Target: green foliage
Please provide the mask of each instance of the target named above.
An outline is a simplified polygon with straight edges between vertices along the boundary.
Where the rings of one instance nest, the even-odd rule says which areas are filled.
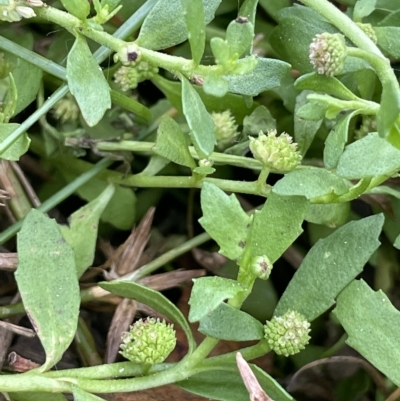
[[[215,0],[64,0],[44,5],[38,0],[21,3],[0,0],[1,27],[0,50],[0,108],[1,204],[13,222],[0,236],[6,250],[19,253],[15,278],[23,303],[0,306],[0,317],[5,319],[26,310],[46,354],[45,364],[30,373],[0,375],[0,392],[9,393],[12,400],[65,399],[63,393],[72,393],[75,400],[101,400],[95,393],[134,392],[172,383],[209,399],[232,401],[268,397],[276,401],[294,400],[276,381],[260,368],[235,359],[236,351],[221,355],[218,340],[255,342],[250,346],[238,345],[245,361],[262,357],[272,349],[276,354],[271,371],[286,384],[289,374],[299,384],[302,366],[324,356],[341,353],[340,324],[347,334],[347,344],[363,356],[391,382],[399,386],[396,326],[400,314],[390,302],[398,290],[400,190],[396,177],[400,171],[400,88],[393,64],[399,60],[400,5],[392,0],[301,0],[302,6],[286,0],[243,0],[239,2]],[[75,337],[77,354],[99,360],[89,325],[79,315],[80,303],[96,314],[100,304],[126,298],[119,304],[108,332],[108,351],[123,341],[124,356],[133,361],[46,372],[58,362]],[[176,324],[179,362],[166,364],[160,349],[152,350],[154,318],[140,320],[128,346],[126,331],[132,322],[136,306],[141,313],[158,313]],[[367,374],[347,378],[335,386],[330,395],[336,399],[366,398]],[[162,291],[194,278],[193,287],[185,287],[177,307]],[[180,272],[171,261],[189,250],[206,271],[186,269],[191,259],[179,259]],[[369,262],[367,277],[378,291],[373,291],[358,277]],[[154,222],[150,212],[136,228],[132,226],[152,206],[157,206]],[[380,389],[370,385],[368,397],[383,399]],[[99,268],[107,269],[106,282],[97,283]],[[18,232],[17,247],[6,241]],[[207,337],[197,345],[195,330]],[[243,362],[255,376],[243,374]],[[162,267],[163,275],[146,277]],[[300,394],[298,399],[312,399],[312,394]],[[189,303],[189,324],[183,312]],[[57,216],[58,224],[43,213]]]

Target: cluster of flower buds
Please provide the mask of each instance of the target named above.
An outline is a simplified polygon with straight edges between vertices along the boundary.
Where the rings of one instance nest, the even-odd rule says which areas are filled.
[[[43,7],[45,4],[40,0],[7,0],[3,1],[0,1],[0,20],[5,21],[12,22],[19,21],[24,18],[31,18],[37,16],[32,8],[33,7]],[[9,4],[3,4],[7,2]]]
[[[69,93],[54,105],[53,112],[54,116],[62,122],[71,121],[77,121],[79,114],[79,108],[73,96]]]
[[[364,33],[376,44],[378,40],[377,41],[377,37],[372,25],[368,23],[365,23],[357,22],[358,27],[363,30]]]
[[[265,336],[272,350],[276,352],[277,354],[286,356],[293,355],[301,351],[308,344],[310,337],[308,334],[310,331],[310,323],[299,312],[289,310],[283,316],[277,317],[273,317],[271,321],[267,321],[266,325],[264,326]]]
[[[354,131],[356,139],[360,139],[366,136],[368,133],[377,131],[377,121],[376,116],[371,116],[365,115],[363,116],[362,117],[362,121],[360,127]]]
[[[251,272],[257,277],[263,280],[267,280],[269,277],[272,271],[273,265],[269,259],[266,255],[262,255],[264,256],[258,256],[253,259],[251,263]]]
[[[230,110],[227,110],[223,112],[212,112],[211,115],[215,126],[214,131],[217,142],[217,147],[219,150],[223,150],[232,145],[234,140],[237,136],[239,134],[237,130],[238,126],[233,115],[231,114]]]
[[[292,142],[292,137],[285,133],[283,133],[277,137],[277,130],[269,130],[266,136],[263,132],[260,132],[258,138],[249,137],[250,141],[249,146],[254,157],[261,162],[264,166],[279,172],[287,172],[295,169],[300,162],[302,158],[297,149],[297,144]]]
[[[123,91],[126,91],[130,89],[135,89],[140,82],[150,79],[158,73],[158,68],[151,65],[145,61],[140,61],[133,66],[122,66],[118,69],[114,75],[114,79],[116,83],[120,86]]]
[[[133,362],[148,365],[162,363],[173,350],[176,345],[176,340],[175,331],[172,325],[154,318],[148,318],[144,320],[140,319],[130,327],[130,331],[123,334],[122,339],[121,349],[120,353],[127,359]]]
[[[340,74],[343,68],[345,60],[347,56],[347,51],[344,36],[338,33],[334,34],[327,33],[317,34],[310,45],[309,50],[309,58],[311,63],[319,75],[320,74],[330,76]]]

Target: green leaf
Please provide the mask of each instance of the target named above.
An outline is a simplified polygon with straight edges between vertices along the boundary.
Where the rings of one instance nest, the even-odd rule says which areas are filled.
[[[30,140],[26,133],[22,134],[7,150],[0,155],[0,159],[2,159],[14,161],[18,161],[20,157],[28,151],[30,143]],[[4,141],[7,137],[13,133],[20,125],[16,123],[9,123],[5,124],[0,124],[0,142]]]
[[[247,106],[242,96],[236,95],[228,92],[223,98],[216,98],[215,96],[205,93],[202,87],[194,86],[194,88],[199,95],[203,102],[209,112],[222,112],[230,109],[231,112],[235,117],[237,123],[241,124],[244,117],[259,105],[257,102],[253,102],[253,106],[249,107]],[[169,81],[159,75],[152,79],[152,81],[165,95],[174,107],[181,111],[182,111],[182,104],[181,100],[182,84],[178,82]]]
[[[290,309],[294,309],[305,316],[307,320],[312,321],[334,305],[336,296],[359,274],[375,250],[379,247],[380,243],[378,239],[381,231],[384,220],[383,214],[379,214],[356,221],[352,221],[335,231],[327,237],[318,241],[308,253],[283,294],[278,304],[274,314],[280,316]]]
[[[61,2],[66,10],[73,15],[78,18],[84,21],[89,14],[90,12],[90,4],[88,0],[61,0]]]
[[[268,14],[272,16],[272,18],[277,19],[277,15],[279,11],[287,7],[289,8],[293,5],[291,1],[292,0],[259,0],[260,5]]]
[[[85,270],[92,265],[94,258],[98,229],[99,219],[105,208],[115,192],[115,186],[109,185],[98,197],[72,214],[69,220],[69,226],[61,226],[60,229],[65,239],[74,251],[77,277],[81,277]]]
[[[304,112],[304,107],[309,106],[312,113],[317,109],[314,104],[308,103],[307,99],[308,91],[303,91],[296,99],[295,109],[294,124],[294,139],[298,146],[298,151],[304,156],[311,145],[317,132],[322,124],[325,111],[323,113],[321,118],[318,116],[316,120],[302,119],[298,114],[301,108]]]
[[[225,78],[219,75],[215,74],[211,74],[206,76],[204,80],[203,87],[204,92],[210,95],[220,98],[225,96],[228,91],[229,88],[228,83]]]
[[[188,36],[187,26],[185,20],[184,9],[182,4],[182,0],[159,0],[147,16],[141,28],[139,36],[136,42],[139,46],[154,50],[163,49],[174,46],[186,40]],[[202,25],[207,25],[214,17],[215,12],[222,0],[203,0],[204,14],[204,21]]]
[[[318,92],[322,92],[339,98],[345,100],[361,100],[335,77],[330,77],[313,72],[302,76],[297,79],[294,86],[298,90],[310,90]]]
[[[216,142],[214,132],[214,123],[212,119],[200,97],[188,80],[182,76],[181,80],[182,82],[182,105],[184,114],[190,128],[191,129],[190,136],[197,153],[200,158],[207,158],[212,152]]]
[[[378,132],[381,137],[385,138],[395,146],[400,149],[400,123],[399,119],[400,111],[400,95],[397,82],[392,82],[392,79],[384,82],[382,86],[381,105],[377,116],[378,120]]]
[[[98,286],[114,294],[127,298],[134,299],[149,306],[167,317],[181,326],[187,336],[190,354],[196,346],[196,344],[191,332],[190,328],[185,318],[180,310],[175,305],[159,292],[133,282],[100,282]]]
[[[67,62],[67,79],[70,90],[74,96],[80,108],[83,117],[89,126],[94,126],[101,120],[104,115],[105,111],[111,107],[111,102],[110,89],[101,69],[94,58],[84,37],[77,35],[76,39],[72,48],[68,55]]]
[[[79,313],[80,297],[73,250],[65,241],[56,222],[34,208],[26,217],[17,238],[19,263],[15,276],[24,306],[39,337],[46,353],[46,362],[38,369],[42,372],[54,366],[61,358],[63,354],[73,340],[77,326]]]
[[[161,120],[157,132],[157,138],[155,147],[153,149],[156,153],[178,164],[194,169],[196,164],[188,149],[188,144],[185,135],[177,122],[167,115],[164,115]]]
[[[321,168],[312,167],[308,167],[303,169],[294,170],[286,175],[274,185],[273,192],[282,195],[294,195],[305,196],[308,200],[330,194],[342,195],[348,191],[351,185],[350,182],[338,176],[331,172]]]
[[[342,117],[337,123],[331,130],[325,142],[324,155],[324,163],[326,168],[331,169],[335,168],[337,165],[345,147],[348,137],[349,126],[351,119],[355,116],[359,114],[358,111],[353,111]]]
[[[264,336],[264,332],[263,325],[257,320],[250,315],[222,302],[217,308],[200,320],[199,331],[205,335],[222,340],[233,341],[242,341],[261,340]]]
[[[232,21],[228,26],[226,33],[226,41],[229,47],[229,54],[230,58],[235,57],[240,58],[242,55],[251,53],[249,51],[252,46],[254,34],[254,26],[249,20],[245,20],[239,17],[238,19]]]
[[[400,249],[400,235],[398,235],[395,240],[394,244],[393,245],[396,249]]]
[[[353,20],[357,22],[362,22],[363,18],[368,16],[369,15],[375,10],[376,0],[358,0],[355,5],[354,7],[353,14]]]
[[[374,27],[374,31],[377,37],[379,47],[381,48],[386,56],[390,56],[396,59],[400,58],[399,40],[400,30],[399,26],[386,26],[384,27]]]
[[[398,329],[400,322],[400,313],[391,303],[387,296],[380,290],[375,292],[362,280],[357,280],[348,285],[339,295],[337,301],[337,305],[334,312],[348,334],[347,344],[356,350],[373,365],[390,379],[396,386],[400,386],[400,370],[398,362],[400,357],[400,345],[398,333]]]
[[[282,196],[271,192],[266,202],[261,210],[255,212],[249,231],[247,242],[245,248],[245,259],[266,255],[273,264],[303,231],[301,227],[308,206],[308,202],[304,197],[294,196]]]
[[[224,76],[228,83],[230,92],[251,96],[256,96],[262,92],[276,88],[280,86],[281,79],[283,78],[290,68],[290,65],[280,60],[263,58],[257,58],[258,62],[256,66],[252,71],[242,75],[226,75]]]
[[[73,385],[73,391],[74,401],[104,401],[104,399],[97,396],[93,394],[87,392],[81,389],[77,386]]]
[[[216,277],[205,277],[193,280],[194,282],[189,303],[190,307],[189,318],[189,322],[193,323],[194,322],[199,321],[218,307],[224,300],[233,298],[239,293],[243,291],[243,287],[237,281],[225,278],[214,276]]]
[[[310,204],[307,211],[305,218],[306,221],[316,224],[322,224],[332,228],[343,225],[346,221],[350,211],[350,202],[341,202],[339,203],[317,204]]]
[[[273,117],[268,109],[264,106],[259,106],[249,115],[244,118],[243,125],[243,136],[254,135],[258,134],[261,131],[266,132],[269,130],[276,129],[276,121]]]
[[[212,238],[217,242],[220,247],[220,253],[225,256],[231,259],[236,259],[242,254],[246,239],[248,226],[251,218],[244,212],[239,202],[234,194],[228,196],[220,189],[215,185],[210,183],[204,182],[201,192],[201,204],[203,215],[199,220],[199,222]]]
[[[386,140],[382,138],[376,133],[370,133],[365,137],[347,146],[344,152],[340,158],[337,167],[337,175],[350,179],[373,177],[384,175],[390,175],[400,168],[400,151],[394,147]]]
[[[193,61],[197,66],[199,64],[203,55],[205,47],[205,41],[206,37],[205,32],[205,19],[204,6],[202,0],[181,0],[187,28],[187,35],[189,40],[192,56]]]
[[[6,58],[12,63],[13,67],[12,73],[18,94],[17,103],[16,107],[12,115],[17,115],[36,99],[37,94],[39,90],[42,79],[42,70],[34,65],[25,60],[10,53],[6,53]],[[29,50],[33,50],[34,41],[33,34],[26,30],[23,35],[15,30],[6,30],[2,29],[2,35],[11,40],[15,43],[16,49],[19,45]]]
[[[130,230],[135,220],[136,208],[136,196],[132,189],[119,186],[116,186],[115,192],[101,216],[101,220],[108,223],[121,230]],[[100,179],[95,177],[83,186],[78,189],[77,192],[80,197],[89,202],[93,200],[101,194],[107,187],[108,183]],[[76,178],[76,176],[70,173],[65,169],[60,169],[60,171],[65,178],[69,182]]]
[[[231,364],[215,365],[215,370],[210,370],[194,375],[189,378],[175,384],[189,392],[199,395],[208,399],[224,401],[241,401],[249,399],[249,394],[238,371],[236,363],[232,362]],[[269,397],[275,401],[295,401],[274,379],[261,369],[251,363],[250,366],[260,384]]]

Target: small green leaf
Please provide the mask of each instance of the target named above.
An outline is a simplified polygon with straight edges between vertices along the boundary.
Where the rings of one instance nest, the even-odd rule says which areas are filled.
[[[379,214],[356,221],[351,221],[325,238],[320,240],[313,246],[304,259],[300,267],[296,272],[277,305],[274,315],[281,316],[288,310],[293,308],[304,316],[308,321],[312,321],[334,305],[336,296],[359,274],[375,250],[379,247],[380,243],[378,239],[381,231],[384,220],[383,214]]]
[[[217,308],[200,320],[199,332],[211,337],[223,340],[232,341],[242,341],[261,340],[264,336],[264,332],[263,325],[257,320],[248,314],[224,303],[221,303]]]
[[[323,109],[322,116],[318,115],[316,119],[304,119],[299,116],[299,111],[302,110],[304,111],[307,106],[309,107],[309,111],[313,114],[319,108],[314,104],[308,103],[307,99],[308,91],[304,91],[296,97],[294,121],[294,139],[298,146],[298,151],[304,156],[311,145],[317,132],[322,124],[326,108],[323,104]]]
[[[400,150],[391,145],[388,141],[382,138],[376,133],[370,133],[365,137],[347,146],[344,152],[340,158],[337,167],[337,175],[350,179],[373,177],[383,175],[391,175],[400,168]]]
[[[228,45],[229,49],[229,54],[230,58],[235,57],[240,58],[242,55],[251,53],[249,51],[252,46],[254,34],[254,25],[248,20],[243,19],[243,17],[239,17],[238,19],[232,21],[228,26],[226,33],[226,41]]]
[[[74,401],[104,401],[104,399],[97,396],[93,394],[87,392],[81,389],[77,386],[73,385],[73,391]]]
[[[201,204],[203,215],[199,220],[202,226],[219,245],[221,254],[231,259],[236,259],[242,254],[246,239],[248,226],[251,218],[244,212],[239,202],[234,194],[228,196],[214,184],[204,182],[201,192]]]
[[[182,4],[182,0],[159,0],[147,16],[141,28],[139,36],[136,42],[140,46],[154,50],[165,49],[176,45],[186,40],[188,36],[187,26],[185,20],[184,9]],[[215,12],[222,0],[203,0],[204,16],[204,26],[208,24],[214,17]]]
[[[215,365],[214,370],[210,370],[194,375],[189,378],[175,384],[189,392],[199,395],[208,399],[224,401],[241,401],[249,399],[249,394],[238,371],[236,363],[232,362],[231,364]],[[276,381],[261,369],[254,365],[249,364],[261,386],[271,399],[275,401],[295,401]]]
[[[193,279],[194,283],[189,302],[190,307],[189,318],[189,322],[193,323],[202,319],[217,308],[223,301],[234,297],[244,289],[237,281],[220,277],[204,277],[199,279]]]
[[[261,131],[266,132],[269,130],[276,129],[276,121],[273,117],[268,109],[264,106],[259,106],[249,115],[244,118],[243,125],[243,135],[247,137],[249,135],[256,135]]]
[[[159,292],[133,282],[121,282],[100,282],[99,286],[112,293],[127,298],[134,299],[149,306],[167,317],[181,326],[187,336],[190,354],[196,346],[191,330],[185,318],[180,310],[175,305]]]
[[[88,0],[61,0],[61,2],[66,10],[73,15],[78,18],[84,21],[89,14],[90,12],[90,4]]]
[[[383,83],[382,88],[381,103],[377,117],[378,119],[378,132],[381,137],[385,138],[398,148],[400,148],[400,123],[399,119],[400,111],[400,95],[397,82],[392,82],[392,80],[388,80]]]
[[[204,92],[210,95],[217,97],[224,97],[228,91],[229,88],[228,83],[225,78],[219,75],[215,74],[211,74],[206,76],[204,80],[203,87]]]
[[[73,250],[65,241],[56,222],[34,208],[26,217],[17,238],[19,263],[15,276],[24,306],[39,337],[46,353],[46,362],[38,369],[43,372],[54,366],[61,358],[63,354],[72,341],[76,331],[79,313],[80,297]]]
[[[101,120],[104,115],[105,111],[111,107],[111,102],[110,89],[101,69],[94,58],[84,37],[77,35],[76,39],[72,48],[68,55],[67,62],[67,78],[69,87],[71,92],[74,96],[80,108],[83,117],[89,126],[94,126]]]
[[[194,88],[201,98],[204,104],[209,112],[222,112],[229,109],[235,117],[238,124],[242,123],[244,117],[259,105],[257,102],[253,102],[251,107],[247,106],[242,96],[236,95],[228,92],[223,98],[216,98],[215,96],[205,93],[202,87],[195,86]],[[182,84],[178,82],[169,81],[159,75],[152,79],[152,81],[165,95],[174,107],[181,111],[182,111],[182,104],[181,100]]]
[[[9,147],[6,151],[0,154],[0,159],[15,161],[18,161],[20,157],[28,151],[30,143],[30,140],[26,133],[25,133],[16,140],[13,145]],[[5,124],[0,124],[0,142],[4,141],[7,137],[13,133],[20,125],[16,123],[9,123]]]
[[[214,132],[214,123],[212,119],[200,97],[188,80],[182,76],[181,80],[182,82],[182,103],[183,111],[191,131],[190,136],[197,153],[200,158],[207,158],[212,152],[216,142]]]
[[[294,170],[286,175],[274,185],[273,192],[282,195],[294,195],[305,196],[308,200],[330,194],[341,195],[347,192],[351,186],[350,182],[338,176],[331,172],[321,168],[311,167],[307,167],[307,168]]]
[[[157,138],[155,147],[153,149],[156,153],[178,164],[194,169],[196,164],[188,149],[188,144],[185,135],[177,122],[167,115],[164,115],[161,120],[157,132]]]
[[[228,63],[230,58],[230,53],[228,44],[226,41],[219,37],[215,37],[210,40],[210,45],[213,55],[214,55],[216,64],[220,65],[224,65]]]
[[[337,78],[319,74],[314,72],[312,73],[306,74],[298,78],[295,83],[295,88],[298,90],[310,90],[318,92],[322,92],[339,98],[345,100],[359,100],[359,98],[345,86]]]
[[[358,115],[358,111],[353,111],[342,117],[337,123],[331,130],[325,142],[324,155],[324,163],[327,169],[332,169],[336,167],[345,147],[348,137],[349,125],[351,120],[354,116]]]
[[[343,225],[346,221],[350,211],[350,202],[342,202],[340,203],[316,204],[310,204],[307,211],[305,218],[306,221],[316,224],[322,224],[332,228]]]
[[[392,304],[386,295],[380,290],[375,292],[362,280],[357,280],[348,285],[339,295],[337,301],[337,305],[334,312],[349,336],[346,343],[357,351],[373,365],[387,376],[396,386],[400,386],[400,370],[398,362],[400,358],[400,345],[398,333],[398,328],[400,324],[400,313]]]
[[[262,92],[276,88],[280,86],[280,81],[290,69],[290,65],[280,60],[263,58],[255,58],[259,61],[252,71],[242,75],[227,75],[223,76],[227,79],[229,86],[229,91],[235,93],[244,95],[255,96]],[[242,62],[246,60],[246,58],[239,61]]]
[[[357,22],[361,22],[363,18],[368,16],[369,15],[375,10],[376,0],[358,0],[355,5],[354,7],[353,14],[353,20]]]
[[[298,196],[283,196],[271,193],[261,210],[255,212],[249,231],[247,242],[245,248],[246,259],[266,255],[273,264],[302,232],[302,225],[308,205],[306,198]]]
[[[206,35],[205,34],[205,23],[204,6],[202,0],[181,0],[187,28],[187,33],[192,55],[192,59],[197,66],[200,62],[204,52]]]
[[[99,220],[102,213],[115,192],[115,186],[109,185],[99,196],[89,203],[75,212],[70,217],[69,226],[61,226],[61,231],[65,239],[74,251],[77,277],[81,277],[85,270],[92,265],[94,258],[97,236]]]

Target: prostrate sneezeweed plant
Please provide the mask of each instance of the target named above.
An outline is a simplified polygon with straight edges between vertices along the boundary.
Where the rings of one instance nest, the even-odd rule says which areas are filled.
[[[342,0],[342,11],[327,0],[301,0],[304,6],[281,0],[165,0],[138,2],[114,0],[62,0],[58,2],[31,0],[0,0],[0,106],[0,155],[3,164],[16,161],[28,151],[45,161],[45,168],[55,172],[59,186],[46,188],[51,195],[40,206],[24,201],[24,208],[11,196],[19,220],[0,234],[2,244],[17,234],[18,268],[14,275],[23,301],[0,309],[2,319],[26,311],[47,356],[43,365],[26,373],[0,375],[0,390],[14,400],[65,400],[63,393],[72,393],[76,401],[100,399],[92,393],[134,392],[173,383],[188,391],[210,399],[232,401],[256,398],[252,389],[275,401],[294,400],[284,387],[257,365],[243,363],[271,352],[291,359],[296,368],[336,352],[345,342],[387,377],[386,391],[400,385],[400,344],[397,330],[400,314],[389,298],[398,265],[393,247],[400,249],[400,193],[396,180],[400,167],[400,89],[392,64],[400,59],[399,24],[400,3],[384,0]],[[79,280],[94,263],[99,224],[107,223],[108,230],[129,230],[135,221],[135,211],[160,196],[141,188],[201,188],[202,233],[133,272],[87,290],[79,289]],[[66,370],[52,370],[82,327],[79,322],[80,303],[111,294],[147,305],[169,321],[152,317],[136,321],[122,337],[120,352],[128,361]],[[191,293],[188,319],[166,296],[138,282],[176,257],[212,238],[232,268],[229,273],[195,279]],[[278,301],[270,280],[282,266],[282,257],[308,241],[312,243]],[[75,193],[88,202],[69,217],[68,225],[59,224],[45,214]],[[318,346],[312,334],[321,335],[323,317],[347,333],[327,346]],[[186,334],[187,353],[178,363],[164,362],[175,347],[177,326]],[[220,340],[255,342],[240,351],[208,357]],[[166,98],[153,105],[136,93],[149,80]],[[45,32],[57,31],[45,56],[33,51],[34,40]],[[359,276],[368,262],[375,267],[375,290]],[[255,211],[245,211],[237,194],[257,195]],[[350,202],[359,198],[372,205],[367,214],[350,208]],[[197,345],[189,322],[197,324],[205,339]],[[247,169],[252,180],[237,179],[236,168]],[[254,374],[246,380],[241,375],[249,366]],[[374,400],[385,395],[382,386],[375,391]],[[385,202],[373,203],[375,195],[385,196]],[[123,167],[108,169],[116,159]],[[248,306],[258,298],[257,310]]]

